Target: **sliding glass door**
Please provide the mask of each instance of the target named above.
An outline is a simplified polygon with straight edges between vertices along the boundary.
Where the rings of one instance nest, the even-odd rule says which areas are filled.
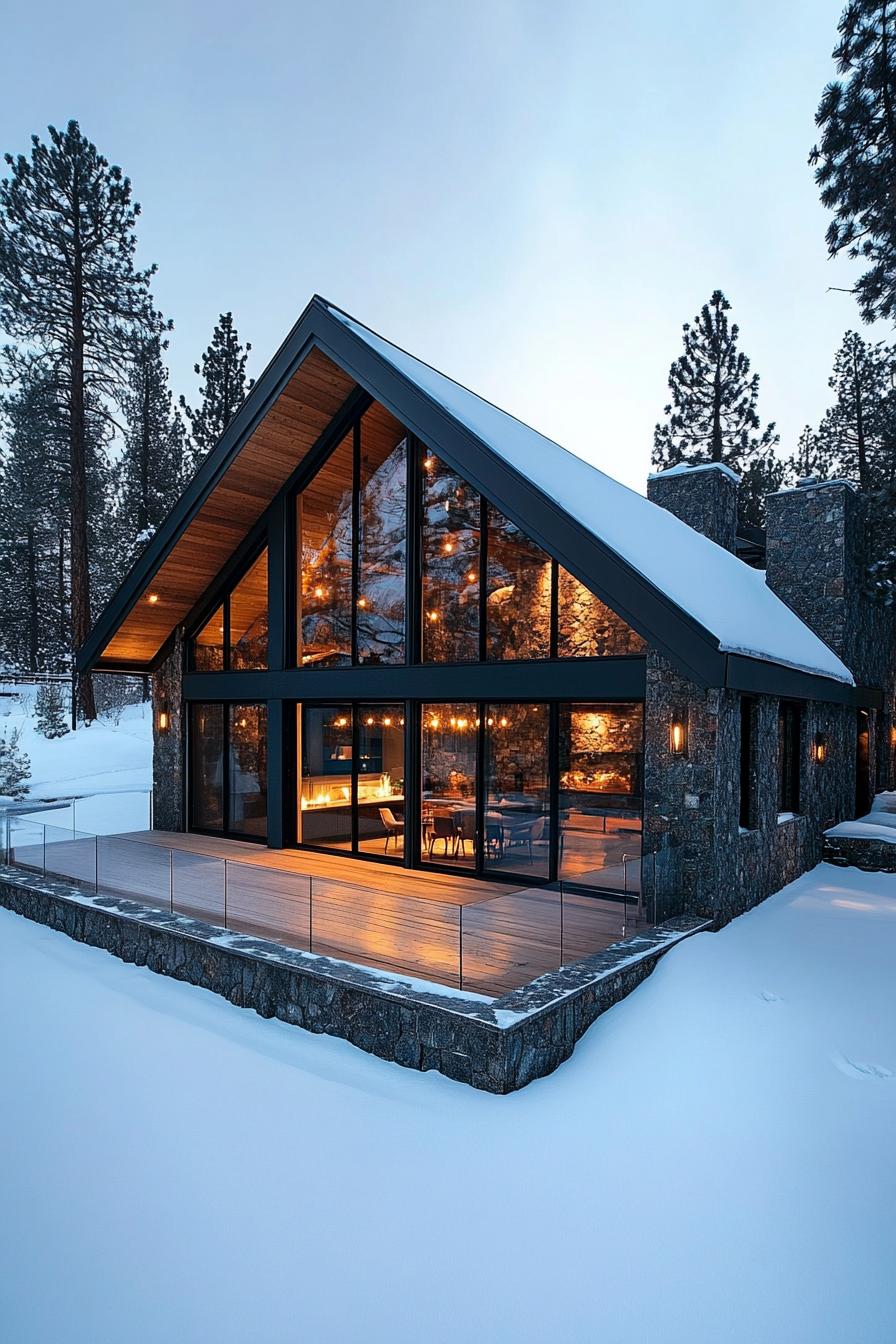
[[[262,703],[229,704],[195,703],[190,706],[189,757],[189,813],[191,829],[262,840],[267,838],[267,706]]]
[[[483,856],[485,869],[490,873],[521,872],[532,878],[546,880],[550,875],[550,769],[549,765],[550,707],[546,704],[487,704],[484,717],[486,769],[486,785]]]
[[[299,716],[299,759],[302,767],[296,837],[301,845],[397,861],[404,860],[404,806],[405,708],[403,704],[345,703],[324,705],[305,704]]]

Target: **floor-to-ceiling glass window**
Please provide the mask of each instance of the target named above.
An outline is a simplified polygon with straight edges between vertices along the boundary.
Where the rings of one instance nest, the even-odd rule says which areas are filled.
[[[233,835],[264,839],[267,833],[267,706],[262,703],[230,704],[195,703],[190,706],[189,770],[191,829],[219,831]]]
[[[268,666],[268,556],[265,548],[233,590],[229,597],[230,643],[230,670],[262,670]]]
[[[487,657],[491,660],[545,659],[550,656],[551,634],[551,598],[552,564],[549,556],[518,528],[490,504],[487,513],[487,576],[486,605]]]
[[[644,653],[645,640],[603,602],[562,566],[558,566],[558,612],[557,653],[560,658],[601,657]]]
[[[351,663],[352,639],[353,501],[354,431],[350,430],[297,499],[297,531],[300,566],[298,589],[299,664],[305,666],[337,666]]]
[[[422,488],[421,550],[422,554],[422,650],[424,662],[456,662],[473,661],[479,659],[480,549],[480,496],[454,470],[424,449],[421,468]]]
[[[190,791],[190,827],[203,830],[223,830],[225,825],[225,747],[224,706],[217,704],[191,704],[190,709],[189,769]]]
[[[224,670],[224,646],[225,624],[224,605],[222,604],[213,614],[193,639],[192,657],[194,670],[204,672]]]
[[[405,762],[405,710],[403,704],[362,704],[357,707],[357,739],[358,747],[356,780],[358,852],[402,859],[405,845],[405,795],[404,790]]]
[[[422,795],[421,818],[421,857],[426,862],[445,862],[473,868],[477,861],[476,801],[477,797],[479,712],[474,703],[434,703],[421,706],[421,785]]]
[[[299,841],[307,845],[351,850],[352,841],[352,787],[353,741],[352,707],[349,703],[323,706],[305,706],[302,711],[300,736],[301,784],[299,822]]]
[[[559,706],[559,877],[588,886],[636,890],[641,847],[641,813],[643,761],[643,705],[638,702],[624,703],[564,703]]]
[[[362,664],[399,664],[405,661],[406,560],[407,554],[407,438],[402,426],[382,407],[375,403],[361,419],[360,480],[358,556],[358,585],[356,612],[358,662]]]
[[[484,712],[486,779],[484,822],[485,840],[483,855],[486,868],[492,872],[513,871],[544,879],[550,876],[550,830],[549,705],[541,703],[529,704],[487,704]]]
[[[267,707],[263,703],[229,705],[228,746],[229,750],[228,791],[229,802],[228,829],[233,832],[263,838],[267,835]]]

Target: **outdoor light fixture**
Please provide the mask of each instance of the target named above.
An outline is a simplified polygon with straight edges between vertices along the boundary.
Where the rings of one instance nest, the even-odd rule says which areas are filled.
[[[155,593],[150,593],[147,599],[149,604],[153,605],[157,603],[159,599],[159,595]]]
[[[891,726],[891,731],[890,738],[892,747],[896,748],[896,725]]]
[[[812,749],[812,756],[816,764],[823,764],[827,757],[828,744],[826,734],[819,732],[815,734]]]
[[[169,713],[166,702],[162,702],[159,707],[157,725],[159,733],[166,733],[169,729]]]
[[[683,715],[675,715],[670,724],[670,751],[672,755],[677,756],[685,755],[687,750],[687,727]]]

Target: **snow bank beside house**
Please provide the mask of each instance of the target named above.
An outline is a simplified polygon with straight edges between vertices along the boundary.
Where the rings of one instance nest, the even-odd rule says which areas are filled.
[[[378,1061],[339,1042],[258,1018],[198,989],[160,978],[0,910],[0,1015],[11,1027],[0,1038],[4,1101],[0,1111],[0,1329],[14,1342],[231,1344],[248,1339],[332,1339],[344,1344],[446,1344],[467,1338],[517,1344],[553,1339],[620,1344],[888,1344],[896,1335],[893,1131],[896,1126],[896,878],[822,866],[715,935],[696,935],[666,957],[645,985],[599,1020],[556,1075],[503,1099]]]
[[[768,588],[760,574],[668,512],[364,326],[340,310],[328,305],[330,313],[468,430],[606,544],[720,641],[722,651],[759,658],[853,684],[853,676],[843,662]]]
[[[105,717],[50,741],[37,731],[33,714],[34,690],[28,689],[15,699],[0,701],[0,733],[6,736],[20,728],[19,745],[32,764],[28,798],[42,801],[76,795],[103,795],[95,800],[75,805],[77,829],[102,833],[148,826],[148,792],[152,786],[152,720],[150,704],[128,705],[121,711],[118,722]],[[72,827],[71,806],[33,814],[35,818],[55,826]]]
[[[896,792],[884,792],[875,796],[871,812],[860,818],[844,821],[826,830],[825,835],[831,838],[848,838],[872,840],[879,840],[896,845]]]

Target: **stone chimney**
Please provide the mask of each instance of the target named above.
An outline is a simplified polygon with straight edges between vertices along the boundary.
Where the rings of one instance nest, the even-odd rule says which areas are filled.
[[[735,552],[737,523],[737,492],[740,480],[736,473],[722,463],[710,463],[691,466],[679,465],[648,476],[647,495],[650,500],[671,512],[688,525],[729,551]]]
[[[767,496],[767,519],[766,582],[855,672],[865,656],[863,633],[865,601],[862,597],[864,520],[862,503],[852,483],[843,480],[821,481],[814,477],[805,477],[795,487]]]

